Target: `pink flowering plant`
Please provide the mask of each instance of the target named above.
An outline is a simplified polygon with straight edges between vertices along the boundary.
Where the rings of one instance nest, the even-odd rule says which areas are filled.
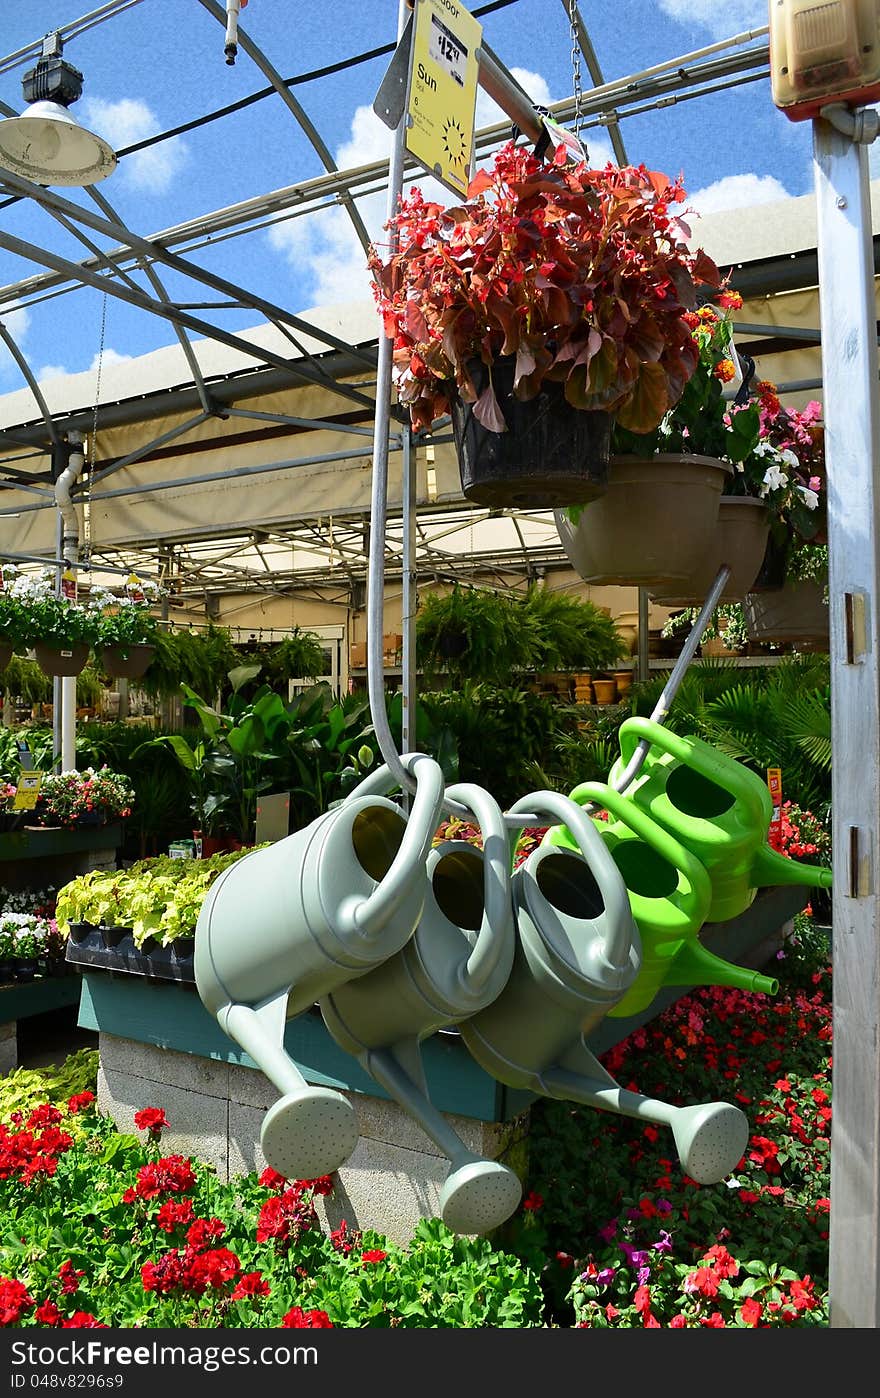
[[[59,825],[69,829],[85,824],[103,824],[128,817],[131,813],[134,800],[134,791],[127,777],[104,766],[97,769],[90,767],[83,770],[48,774],[43,778],[35,812],[37,823],[44,825]]]

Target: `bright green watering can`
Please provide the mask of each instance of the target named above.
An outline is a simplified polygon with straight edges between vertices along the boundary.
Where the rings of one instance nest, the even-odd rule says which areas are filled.
[[[608,1015],[625,1018],[647,1008],[663,986],[725,985],[774,995],[778,989],[777,981],[719,958],[700,943],[698,936],[711,903],[710,877],[700,860],[626,795],[603,783],[583,783],[571,793],[571,800],[581,806],[595,803],[617,819],[593,823],[623,879],[642,942],[642,967],[637,979]],[[548,830],[542,843],[557,848],[573,848],[572,832],[559,825]]]
[[[267,1112],[261,1131],[261,1144],[267,1163],[287,1178],[312,1178],[335,1171],[353,1151],[359,1136],[356,1114],[347,1098],[332,1089],[309,1086],[284,1048],[285,1023],[344,982],[363,975],[401,950],[420,921],[427,891],[426,860],[442,809],[444,781],[440,766],[425,754],[409,754],[400,760],[415,779],[416,789],[408,817],[395,802],[374,793],[379,785],[390,791],[398,784],[386,766],[368,778],[366,795],[357,787],[346,800],[303,829],[230,865],[211,886],[201,909],[195,933],[195,981],[202,1002],[223,1028],[252,1058],[283,1095]]]
[[[619,736],[621,755],[609,775],[610,786],[617,787],[640,742],[648,746],[642,769],[626,789],[625,796],[696,855],[709,874],[712,894],[705,920],[713,922],[731,920],[750,906],[760,887],[786,884],[829,889],[833,878],[829,869],[807,866],[784,856],[766,844],[773,802],[766,784],[758,775],[699,738],[679,735],[646,717],[633,716],[621,725]]]
[[[599,1109],[670,1126],[684,1171],[700,1183],[716,1182],[736,1167],[748,1141],[748,1121],[739,1108],[720,1102],[678,1108],[624,1089],[604,1070],[584,1040],[638,983],[641,959],[640,940],[621,873],[596,823],[565,796],[545,791],[525,796],[511,808],[512,813],[537,811],[562,821],[575,838],[572,849],[542,843],[512,875],[512,890],[518,937],[513,969],[504,990],[492,1004],[459,1025],[462,1038],[475,1060],[500,1082],[550,1097],[583,1103]]]
[[[407,1111],[450,1160],[450,1172],[441,1189],[439,1215],[451,1230],[469,1234],[489,1232],[511,1215],[521,1199],[521,1181],[511,1169],[473,1155],[430,1101],[418,1044],[442,1027],[462,1022],[495,1000],[508,980],[514,958],[514,928],[510,886],[510,851],[506,824],[497,802],[478,785],[456,784],[447,793],[475,814],[483,836],[483,850],[463,841],[442,842],[427,856],[427,892],[418,926],[405,947],[368,974],[340,985],[319,1001],[324,1021],[333,1038]]]

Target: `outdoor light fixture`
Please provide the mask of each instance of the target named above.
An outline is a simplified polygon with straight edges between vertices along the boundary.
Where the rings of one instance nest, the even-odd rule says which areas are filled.
[[[42,54],[35,67],[25,73],[22,84],[24,99],[29,104],[21,115],[0,120],[0,166],[36,183],[48,186],[90,186],[111,174],[117,163],[115,152],[101,137],[83,128],[69,112],[67,108],[81,96],[83,75],[61,57],[62,43],[60,35],[56,33],[44,38]]]

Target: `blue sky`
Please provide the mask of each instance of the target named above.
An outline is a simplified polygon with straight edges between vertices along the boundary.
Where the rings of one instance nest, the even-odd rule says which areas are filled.
[[[266,79],[241,50],[234,67],[224,63],[223,28],[197,0],[143,0],[65,44],[64,56],[84,73],[84,92],[72,112],[119,149],[266,88]],[[207,212],[323,173],[321,162],[292,117],[274,94],[240,112],[122,160],[113,175],[96,187],[122,221],[144,236]],[[772,106],[768,82],[764,81],[628,119],[621,125],[630,161],[684,176],[690,202],[699,211],[737,208],[812,190],[810,124],[790,122]],[[362,255],[342,211],[331,208],[193,253],[195,260],[293,311],[370,295]],[[607,82],[767,23],[767,0],[617,0],[612,4],[581,0],[580,9]],[[398,0],[342,0],[323,6],[299,0],[249,0],[240,22],[285,79],[344,61],[396,39]],[[516,0],[482,19],[485,40],[537,103],[556,102],[572,93],[571,35],[563,0]],[[389,60],[386,55],[293,88],[341,169],[387,156],[392,134],[371,113],[372,102]],[[94,368],[100,340],[103,297],[82,290],[34,305],[0,311],[40,379]],[[99,0],[6,0],[0,37],[0,58],[102,7]],[[125,359],[172,342],[171,325],[107,298],[104,362]],[[87,252],[41,210],[26,201],[0,208],[0,228],[79,261]],[[0,73],[0,99],[21,110],[21,79],[33,59]],[[38,265],[0,250],[0,286],[40,272]],[[378,192],[359,206],[372,235],[379,238],[386,201]],[[22,387],[21,373],[0,343],[0,393]],[[252,324],[255,314],[196,311],[233,331]],[[586,132],[590,160],[601,165],[611,153],[605,132]],[[477,126],[501,119],[501,113],[480,93]],[[168,290],[189,300],[209,298],[169,276]],[[58,191],[89,207],[89,197],[79,190]],[[582,61],[582,85],[591,86]]]

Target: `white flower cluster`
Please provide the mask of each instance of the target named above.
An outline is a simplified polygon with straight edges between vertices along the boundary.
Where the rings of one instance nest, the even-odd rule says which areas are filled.
[[[0,887],[0,916],[14,913],[19,914],[32,914],[38,909],[54,905],[56,890],[54,885],[39,889],[7,890]]]
[[[54,932],[50,920],[33,913],[7,913],[0,915],[0,961],[19,959],[35,959],[44,953],[48,941]]]
[[[759,442],[754,449],[754,455],[760,458],[769,458],[769,463],[765,472],[760,492],[762,498],[766,497],[770,492],[783,489],[790,484],[790,473],[800,469],[800,462],[796,454],[789,448],[778,449],[768,442]],[[806,506],[812,510],[818,508],[818,494],[810,488],[797,484],[795,488]]]
[[[99,585],[92,586],[89,596],[89,607],[102,612],[110,609],[130,606],[149,607],[166,595],[164,589],[155,582],[138,578],[133,575],[128,581],[123,591],[118,593]]]

